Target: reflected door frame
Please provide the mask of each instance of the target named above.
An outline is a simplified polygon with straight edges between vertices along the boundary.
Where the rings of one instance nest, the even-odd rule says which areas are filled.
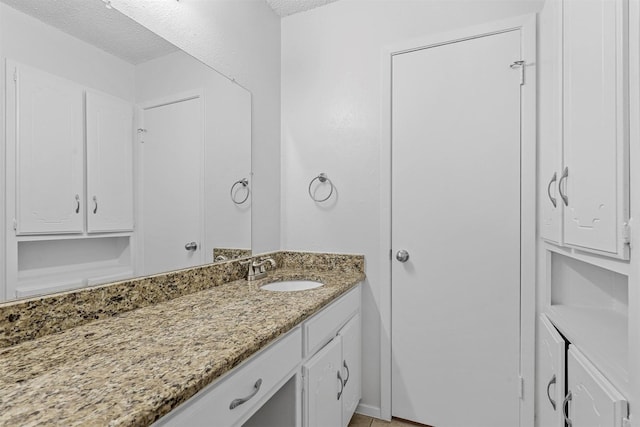
[[[179,92],[175,94],[136,104],[135,130],[137,134],[135,139],[134,160],[136,167],[134,173],[134,189],[135,231],[132,241],[132,251],[135,255],[135,275],[138,276],[142,274],[144,267],[143,263],[144,257],[144,246],[141,240],[144,234],[143,209],[142,203],[144,191],[143,178],[143,169],[142,146],[144,139],[145,128],[144,121],[144,111],[150,109],[195,99],[199,99],[201,103],[202,135],[200,150],[200,185],[199,189],[200,201],[199,211],[200,215],[199,234],[199,265],[204,264],[206,258],[204,241],[206,236],[205,223],[205,145],[206,137],[205,114],[205,102],[204,89],[195,89],[195,90]]]
[[[387,420],[391,420],[392,408],[391,289],[392,236],[391,223],[391,182],[392,176],[391,163],[392,135],[391,131],[392,61],[394,55],[450,43],[519,29],[522,35],[521,50],[526,61],[524,83],[521,87],[522,128],[521,201],[521,314],[520,372],[523,381],[520,405],[520,426],[532,427],[534,418],[535,314],[536,258],[536,62],[536,15],[532,14],[470,27],[436,35],[404,41],[384,48],[381,57],[382,90],[381,94],[380,175],[380,242],[379,265],[381,278],[379,300],[381,322],[380,327],[380,409],[360,406],[359,412]]]

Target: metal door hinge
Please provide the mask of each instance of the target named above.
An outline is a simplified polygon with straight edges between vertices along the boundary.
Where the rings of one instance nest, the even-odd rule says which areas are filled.
[[[631,243],[631,219],[629,222],[625,222],[623,226],[623,231],[622,235],[624,243],[630,245]]]
[[[524,397],[524,378],[521,376],[519,376],[519,384],[518,396],[521,401]]]
[[[520,84],[521,86],[525,84],[525,74],[524,76],[525,70],[525,66],[526,64],[524,60],[520,60],[518,61],[514,61],[510,66],[511,69],[514,69],[519,68],[520,72]]]

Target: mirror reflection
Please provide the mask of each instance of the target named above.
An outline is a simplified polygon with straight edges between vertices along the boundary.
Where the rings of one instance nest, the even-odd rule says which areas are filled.
[[[0,52],[5,73],[5,145],[6,271],[0,295],[1,301],[84,287],[244,256],[251,252],[251,93],[99,0],[59,0],[51,3],[38,0],[0,0]]]

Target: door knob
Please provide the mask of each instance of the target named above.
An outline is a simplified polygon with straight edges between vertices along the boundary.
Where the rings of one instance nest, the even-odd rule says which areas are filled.
[[[396,255],[396,259],[400,262],[404,263],[408,261],[410,257],[409,253],[405,250],[399,250]]]
[[[190,242],[185,245],[185,249],[188,251],[193,251],[197,250],[198,246],[196,242]]]

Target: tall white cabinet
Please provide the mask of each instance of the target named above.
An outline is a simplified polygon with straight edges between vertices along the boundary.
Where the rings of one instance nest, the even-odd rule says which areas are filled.
[[[548,241],[585,251],[628,260],[629,179],[628,10],[628,0],[548,0],[541,14],[540,63],[539,71],[540,85],[539,112],[540,134],[540,194],[541,236]]]
[[[93,90],[39,69],[7,60],[6,71],[7,162],[6,166],[7,202],[6,292],[0,299],[11,299],[76,288],[134,276],[131,243],[133,227],[133,104]]]

